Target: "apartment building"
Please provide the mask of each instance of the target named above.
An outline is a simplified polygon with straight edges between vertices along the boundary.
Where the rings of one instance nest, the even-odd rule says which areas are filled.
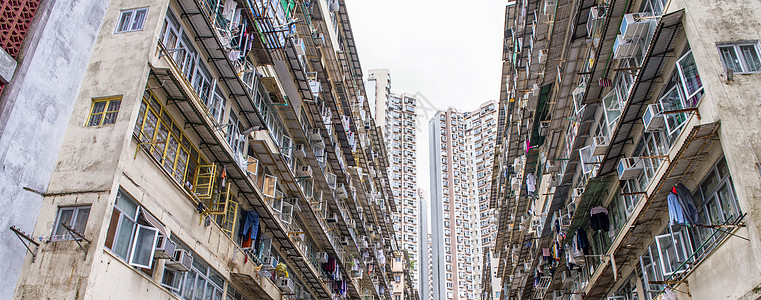
[[[386,69],[375,69],[369,70],[368,80],[369,92],[375,92],[371,97],[375,103],[375,113],[376,119],[384,118],[382,127],[390,165],[388,176],[389,176],[397,210],[393,213],[392,221],[396,234],[395,239],[401,242],[401,249],[408,252],[414,269],[410,269],[412,279],[411,284],[413,290],[419,291],[420,282],[419,265],[421,261],[420,239],[421,229],[420,217],[424,213],[421,209],[417,180],[417,99],[412,95],[406,93],[398,94],[391,93],[391,85],[390,72]]]
[[[753,214],[755,199],[761,196],[758,151],[761,141],[756,133],[761,126],[756,98],[761,69],[757,18],[761,15],[761,4],[751,1],[692,1],[658,0],[619,1],[529,0],[512,3],[506,7],[503,74],[494,180],[496,188],[489,205],[500,210],[496,248],[500,257],[497,275],[503,280],[498,299],[755,299],[760,297],[761,269],[759,262],[759,218]]]
[[[0,234],[0,260],[5,262],[4,270],[0,276],[0,299],[11,299],[23,264],[28,243],[43,201],[43,196],[51,177],[71,112],[76,98],[108,3],[101,1],[48,1],[26,0],[22,1],[1,1],[0,6],[0,82],[0,176],[0,204],[3,208],[0,220],[4,227]]]
[[[387,216],[396,208],[387,173],[388,164],[382,132],[370,115],[348,14],[342,1],[218,1],[172,0],[158,3],[130,0],[109,3],[82,76],[49,184],[42,190],[40,214],[30,236],[32,241],[15,289],[15,298],[74,298],[200,299],[392,299],[392,272],[389,260],[401,249]]]
[[[431,214],[432,256],[434,291],[433,299],[477,299],[480,295],[484,246],[482,241],[487,241],[487,246],[494,233],[490,232],[491,226],[482,227],[482,220],[488,224],[492,223],[489,210],[480,211],[480,199],[488,199],[491,176],[486,176],[491,170],[493,151],[488,143],[493,143],[497,122],[495,101],[488,101],[472,112],[460,112],[453,108],[437,112],[429,123],[430,141]]]

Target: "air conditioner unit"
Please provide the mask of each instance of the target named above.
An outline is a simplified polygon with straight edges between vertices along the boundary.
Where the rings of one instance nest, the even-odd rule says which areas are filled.
[[[320,82],[316,80],[309,80],[308,83],[311,91],[313,95],[317,95],[318,94],[322,91]]]
[[[174,253],[174,256],[172,260],[166,260],[165,266],[181,272],[186,272],[191,270],[193,261],[193,258],[191,254],[185,250],[181,249],[177,249]]]
[[[297,172],[297,176],[302,177],[312,177],[313,173],[311,167],[311,166],[306,165],[304,166],[300,166]]]
[[[607,152],[608,146],[608,142],[605,136],[598,136],[593,138],[592,145],[592,155],[595,156],[603,155]]]
[[[321,33],[317,33],[314,37],[314,44],[317,46],[324,46],[325,44],[325,38],[323,34]]]
[[[293,151],[293,155],[298,158],[302,158],[306,157],[306,153],[304,144],[296,144],[292,150]]]
[[[540,122],[538,130],[539,135],[542,136],[547,136],[547,135],[549,131],[549,123],[541,122]]]
[[[318,252],[315,254],[315,258],[317,262],[322,263],[327,263],[327,262],[329,258],[327,253],[325,252]]]
[[[341,245],[346,246],[350,245],[351,243],[350,241],[350,237],[343,237],[341,240]]]
[[[310,139],[313,143],[314,142],[322,141],[322,137],[321,132],[319,128],[312,128],[310,132]]]
[[[645,38],[649,32],[649,28],[652,23],[654,23],[654,19],[647,18],[644,14],[633,13],[624,15],[621,25],[620,30],[620,34],[624,39],[629,40],[636,39]]]
[[[553,300],[563,300],[563,291],[561,290],[557,290],[553,291]]]
[[[165,236],[159,235],[156,245],[156,249],[155,252],[154,257],[161,259],[173,259],[175,253],[176,247],[175,243]]]
[[[555,9],[556,4],[556,0],[545,0],[544,4],[544,8],[543,11],[545,15],[548,15],[553,13]]]
[[[353,229],[356,228],[356,224],[355,220],[351,219],[350,219],[347,221],[347,225],[348,227]]]
[[[297,55],[302,55],[300,56],[306,55],[304,40],[300,38],[296,38],[295,40],[294,38],[294,45],[296,52]]]
[[[639,47],[639,43],[635,40],[629,39],[625,39],[622,35],[618,35],[615,42],[613,47],[614,55],[614,59],[621,59],[632,58],[636,53]]]
[[[665,125],[665,120],[661,111],[661,108],[659,104],[651,104],[647,106],[647,107],[642,118],[646,133],[647,132],[660,131],[664,129]]]
[[[337,223],[338,221],[338,217],[336,213],[333,213],[328,215],[328,218],[326,218],[326,222],[331,223]]]
[[[636,178],[640,175],[643,170],[643,163],[641,159],[637,157],[629,157],[627,158],[622,158],[619,162],[617,167],[617,171],[620,180],[627,180]]]
[[[545,165],[546,174],[547,173],[553,173],[558,171],[559,170],[559,166],[560,164],[556,161],[552,160],[548,160]]]
[[[277,279],[277,286],[281,289],[282,293],[287,294],[293,294],[295,290],[295,286],[293,281],[288,277],[280,277],[278,278]]]

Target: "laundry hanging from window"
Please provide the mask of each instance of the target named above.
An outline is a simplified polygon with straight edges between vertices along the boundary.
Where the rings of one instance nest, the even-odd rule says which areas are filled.
[[[669,212],[670,225],[685,225],[687,226],[700,224],[696,206],[695,205],[690,192],[681,182],[672,188],[672,192],[667,196],[667,200]]]

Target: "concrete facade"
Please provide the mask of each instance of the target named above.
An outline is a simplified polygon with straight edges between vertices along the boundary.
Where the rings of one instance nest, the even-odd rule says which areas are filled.
[[[11,60],[3,63],[3,81],[9,81],[0,97],[0,180],[0,192],[3,196],[4,213],[0,217],[0,225],[4,228],[0,234],[0,243],[6,246],[0,248],[0,259],[7,262],[6,267],[0,278],[5,283],[0,290],[0,298],[11,299],[27,250],[8,228],[13,226],[31,235],[44,200],[42,194],[46,193],[67,127],[102,21],[108,1],[42,1],[27,33],[17,61],[2,50],[4,57]],[[42,233],[33,237],[45,239],[49,234]]]
[[[580,299],[582,294],[591,299],[757,299],[761,282],[758,206],[761,178],[758,155],[761,144],[759,116],[761,112],[755,99],[761,72],[758,35],[761,4],[750,1],[634,1],[631,5],[585,6],[576,1],[556,1],[543,10],[546,1],[528,1],[541,17],[556,21],[538,28],[535,34],[521,30],[534,17],[519,14],[526,2],[507,6],[505,52],[503,82],[507,82],[499,106],[505,113],[496,160],[500,170],[493,179],[501,186],[490,204],[501,209],[497,248],[501,249],[498,275],[502,280],[500,299]],[[683,208],[670,199],[689,199],[672,193],[672,187],[682,184],[692,197],[686,202],[695,205],[697,220],[678,217]],[[582,38],[574,39],[562,28],[584,25]],[[518,54],[513,50],[528,39],[533,39],[531,51]],[[572,13],[589,14],[586,25],[567,17]],[[580,235],[588,237],[589,248],[577,247]],[[598,222],[603,214],[611,227],[601,228]],[[536,176],[536,184],[532,188],[527,178]],[[631,45],[635,51],[628,53],[622,45]],[[538,72],[539,76],[525,76],[525,71]],[[527,56],[530,52],[544,57]]]
[[[243,7],[235,2],[210,2],[122,0],[105,5],[102,25],[97,26],[93,55],[83,60],[81,88],[73,92],[72,116],[59,126],[62,142],[48,184],[39,187],[41,207],[31,233],[41,241],[37,255],[26,254],[13,298],[106,299],[110,298],[161,299],[199,298],[220,299],[326,299],[336,297],[391,300],[390,259],[400,247],[394,239],[393,227],[384,218],[395,205],[384,168],[387,164],[382,134],[372,118],[361,82],[361,72],[330,69],[339,58],[359,61],[353,52],[339,50],[355,46],[343,36],[352,34],[348,15],[343,3],[312,3],[313,7],[297,6],[295,2],[254,1]],[[316,28],[288,25],[284,15],[309,17]],[[278,26],[290,28],[290,35],[265,29]],[[76,7],[73,12],[91,13],[91,7]],[[253,20],[250,16],[267,13],[269,18]],[[342,97],[354,105],[335,105]],[[77,233],[70,233],[63,225],[71,226]]]

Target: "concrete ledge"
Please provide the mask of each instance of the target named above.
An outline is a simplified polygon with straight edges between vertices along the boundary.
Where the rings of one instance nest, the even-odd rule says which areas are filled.
[[[0,48],[0,82],[5,83],[9,83],[13,76],[17,67],[17,61],[7,53],[4,49]]]

